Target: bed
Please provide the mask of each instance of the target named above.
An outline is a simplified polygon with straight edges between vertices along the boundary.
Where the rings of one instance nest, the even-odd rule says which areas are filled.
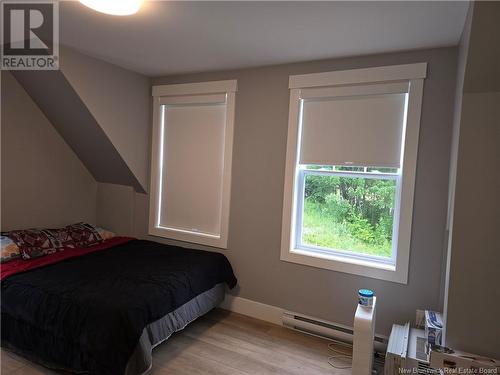
[[[232,289],[237,282],[227,258],[219,253],[181,248],[149,241],[120,237],[116,237],[87,248],[77,248],[31,260],[16,260],[2,265],[1,300],[1,346],[48,367],[74,372],[103,375],[120,374],[132,375],[144,373],[152,366],[152,349],[191,322],[220,304],[224,298],[226,285]]]

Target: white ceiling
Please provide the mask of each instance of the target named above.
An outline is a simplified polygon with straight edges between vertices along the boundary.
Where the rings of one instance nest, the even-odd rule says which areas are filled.
[[[140,12],[133,16],[117,17],[97,13],[76,2],[62,2],[60,10],[61,43],[71,46],[82,52],[147,75],[154,76],[193,72],[230,69],[338,57],[432,47],[457,45],[462,31],[468,6],[468,2],[299,2],[183,2],[144,2]]]

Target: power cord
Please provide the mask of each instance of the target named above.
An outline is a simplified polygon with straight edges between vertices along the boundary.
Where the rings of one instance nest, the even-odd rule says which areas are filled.
[[[352,349],[352,345],[341,341],[335,340],[330,340],[333,341],[328,344],[328,349],[336,354],[328,357],[328,363],[333,367],[337,369],[348,369],[352,367],[352,355],[348,354],[341,350],[334,347],[338,346]]]

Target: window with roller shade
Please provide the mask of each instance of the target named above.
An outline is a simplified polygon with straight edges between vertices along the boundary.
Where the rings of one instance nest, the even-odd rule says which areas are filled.
[[[290,77],[291,95],[283,221],[281,258],[288,261],[406,283],[410,243],[412,206],[421,97],[425,66],[415,64],[402,66],[377,68],[297,76]],[[401,74],[406,75],[407,79],[401,79]]]
[[[154,102],[153,157],[152,165],[149,233],[155,235],[190,242],[225,248],[227,244],[233,124],[234,120],[234,99],[236,88],[236,81],[218,81],[204,83],[154,86],[153,90]]]

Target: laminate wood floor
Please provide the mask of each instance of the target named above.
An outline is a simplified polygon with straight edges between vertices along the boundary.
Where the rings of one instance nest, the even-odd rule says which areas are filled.
[[[328,349],[328,341],[297,332],[272,324],[220,309],[216,309],[192,323],[182,331],[172,336],[169,340],[155,348],[153,355],[153,368],[147,374],[162,375],[166,374],[195,375],[211,374],[215,375],[274,374],[337,375],[352,374],[350,369],[335,369],[328,364],[328,357],[332,354]],[[58,373],[32,363],[2,349],[1,356],[1,375],[42,375]]]

